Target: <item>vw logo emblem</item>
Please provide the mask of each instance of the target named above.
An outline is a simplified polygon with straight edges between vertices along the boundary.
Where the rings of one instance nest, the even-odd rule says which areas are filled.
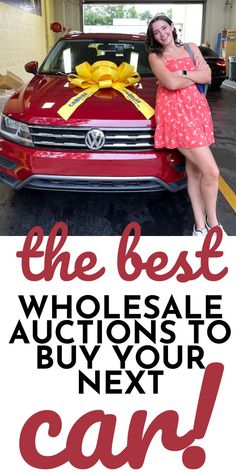
[[[105,134],[99,129],[92,129],[88,131],[85,136],[85,142],[88,148],[92,149],[93,150],[97,150],[101,148],[102,148],[105,142]]]

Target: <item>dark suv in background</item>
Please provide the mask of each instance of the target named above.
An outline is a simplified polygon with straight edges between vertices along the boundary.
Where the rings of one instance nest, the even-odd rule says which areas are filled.
[[[211,86],[214,87],[220,87],[225,79],[226,79],[226,69],[225,60],[217,56],[217,54],[211,49],[205,46],[199,46],[199,48],[204,58],[210,67],[211,68],[212,76]]]

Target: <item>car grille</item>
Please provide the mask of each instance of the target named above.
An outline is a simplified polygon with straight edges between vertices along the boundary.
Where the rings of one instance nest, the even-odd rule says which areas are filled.
[[[85,144],[85,137],[87,132],[93,128],[85,127],[52,127],[35,125],[30,127],[31,135],[35,146],[42,148],[54,148],[66,150],[92,150]],[[105,135],[105,143],[102,147],[102,150],[107,151],[126,151],[149,150],[154,147],[154,129],[140,128],[99,128]]]
[[[36,174],[23,181],[8,182],[13,188],[20,189],[24,187],[33,189],[44,190],[51,190],[89,192],[146,192],[161,191],[166,189],[172,192],[175,192],[186,187],[186,177],[175,182],[167,183],[156,177],[148,176],[150,177],[94,177],[89,176],[79,177],[67,176],[45,175],[38,175]],[[4,182],[0,172],[0,180]]]

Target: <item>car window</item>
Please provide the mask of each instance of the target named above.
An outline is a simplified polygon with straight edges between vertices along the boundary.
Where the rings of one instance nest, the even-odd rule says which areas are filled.
[[[108,60],[114,62],[119,66],[123,62],[127,62],[134,65],[135,69],[139,72],[141,76],[149,76],[153,75],[149,66],[147,54],[145,50],[145,46],[144,41],[133,41],[115,40],[113,41],[97,39],[96,38],[91,40],[69,40],[59,41],[49,54],[45,61],[38,72],[51,73],[69,73],[75,71],[75,67],[85,61],[92,65],[95,61]]]

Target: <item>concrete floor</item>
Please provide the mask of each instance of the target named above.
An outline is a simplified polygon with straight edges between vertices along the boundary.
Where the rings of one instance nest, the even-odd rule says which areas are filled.
[[[120,235],[129,221],[138,221],[141,225],[143,235],[190,235],[192,231],[193,219],[191,207],[186,190],[173,195],[167,192],[140,194],[110,194],[72,193],[23,190],[16,192],[0,183],[0,235],[25,235],[32,226],[41,225],[46,235],[57,221],[64,221],[68,226],[70,235]],[[209,91],[208,99],[212,112],[215,130],[216,143],[212,148],[222,176],[234,193],[236,193],[236,135],[235,131],[236,113],[236,83],[234,88],[224,85],[221,89]],[[235,210],[231,207],[232,202],[226,200],[225,196],[219,191],[218,207],[219,218],[229,235],[236,236],[236,219]]]

